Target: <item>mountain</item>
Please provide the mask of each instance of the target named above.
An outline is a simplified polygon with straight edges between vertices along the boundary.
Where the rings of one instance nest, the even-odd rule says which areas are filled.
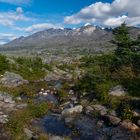
[[[72,29],[67,28],[61,29],[53,29],[53,28],[38,32],[26,37],[21,37],[14,40],[3,46],[8,47],[18,47],[35,46],[33,47],[40,46],[46,46],[46,47],[51,45],[54,46],[54,45],[57,46],[61,44],[68,46],[74,44],[83,44],[83,43],[87,45],[90,44],[92,45],[93,44],[96,42],[96,44],[99,40],[100,42],[104,41],[107,41],[111,39],[112,33],[106,30],[104,30],[98,27],[90,26],[92,25],[89,25],[85,26],[80,27],[82,28]]]
[[[113,38],[112,29],[108,28],[101,28],[97,26],[87,25],[79,28],[73,29],[68,28],[60,29],[53,29],[53,28],[38,32],[26,37],[23,36],[12,41],[3,46],[0,50],[13,51],[25,49],[24,50],[40,51],[41,50],[43,51],[47,49],[50,50],[54,49],[58,49],[68,51],[71,49],[88,49],[92,51],[90,52],[102,52],[109,51],[114,49],[114,45],[110,42]],[[130,34],[135,38],[139,33],[140,35],[140,28],[134,27],[130,27]]]

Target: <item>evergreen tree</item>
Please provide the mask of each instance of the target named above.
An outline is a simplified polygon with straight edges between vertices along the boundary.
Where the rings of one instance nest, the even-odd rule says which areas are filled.
[[[113,33],[115,37],[114,36],[114,40],[113,42],[117,45],[116,54],[119,55],[130,53],[131,49],[130,51],[132,43],[132,39],[130,37],[129,33],[129,29],[124,22],[120,27],[115,28],[113,31]]]

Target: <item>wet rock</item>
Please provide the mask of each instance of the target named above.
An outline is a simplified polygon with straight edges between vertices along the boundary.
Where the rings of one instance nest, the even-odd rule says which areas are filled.
[[[66,117],[65,120],[64,120],[66,125],[69,125],[73,123],[74,122],[74,118],[72,117]]]
[[[117,117],[109,115],[106,115],[102,116],[104,121],[109,124],[116,125],[118,125],[121,121],[121,119]]]
[[[75,113],[81,113],[83,109],[84,108],[80,105],[78,105],[72,108],[66,109],[65,108],[62,112],[62,116],[67,116],[71,115]]]
[[[28,81],[23,79],[20,75],[10,72],[5,72],[5,73],[1,79],[0,78],[0,83],[7,87],[16,87],[23,84],[28,84],[29,82]]]
[[[115,87],[114,86],[111,90],[110,88],[109,95],[114,96],[125,96],[127,94],[124,88],[120,85],[119,85]]]
[[[139,128],[137,125],[128,120],[124,120],[120,125],[122,127],[129,130],[134,131],[138,130]]]
[[[42,95],[41,95],[37,97],[37,101],[39,102],[46,101],[54,104],[58,104],[58,100],[53,94],[47,93]]]

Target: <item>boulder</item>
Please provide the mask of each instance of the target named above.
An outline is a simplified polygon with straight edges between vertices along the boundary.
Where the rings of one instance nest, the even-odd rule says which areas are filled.
[[[104,115],[107,114],[108,110],[105,106],[97,104],[95,105],[93,105],[94,110],[101,113],[100,114],[100,115]]]
[[[74,119],[73,117],[66,117],[65,120],[65,124],[68,125],[73,123]]]
[[[69,116],[75,113],[81,113],[83,109],[84,108],[80,105],[78,105],[72,108],[66,109],[65,108],[62,112],[62,116]]]
[[[140,120],[138,120],[137,124],[140,128]]]
[[[27,104],[25,102],[24,104],[20,104],[15,107],[18,109],[23,109],[27,107]]]
[[[133,112],[133,116],[136,117],[140,117],[140,110],[139,109],[135,109]]]
[[[94,110],[91,106],[87,106],[85,109],[85,112],[87,115],[91,115],[92,114]]]
[[[0,115],[0,123],[3,124],[7,123],[8,121],[8,115]]]
[[[119,96],[117,97],[121,96],[125,96],[127,94],[124,88],[120,85],[119,85],[117,86],[116,86],[110,89],[109,91],[109,95],[114,96]]]
[[[16,102],[14,101],[12,96],[5,92],[1,92],[0,90],[0,101],[4,101],[6,103],[14,104]]]
[[[103,117],[104,121],[110,123],[108,124],[117,125],[121,122],[121,119],[115,116],[108,115],[104,115]]]
[[[7,87],[15,87],[19,86],[23,84],[27,84],[28,82],[28,81],[23,79],[20,75],[10,72],[5,72],[5,73],[1,79],[0,78],[0,83]]]
[[[65,139],[59,136],[49,136],[48,140],[63,140]]]
[[[135,124],[128,120],[123,120],[125,121],[121,122],[120,126],[126,129],[133,131],[139,130],[139,127]]]
[[[33,137],[33,132],[30,130],[26,128],[24,128],[24,133],[25,133],[28,140],[32,139]]]

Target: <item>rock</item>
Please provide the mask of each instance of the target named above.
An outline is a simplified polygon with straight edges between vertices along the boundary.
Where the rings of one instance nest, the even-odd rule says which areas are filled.
[[[103,127],[104,123],[104,121],[98,121],[97,123],[97,127],[100,127],[98,128]]]
[[[80,105],[78,105],[72,108],[66,109],[65,108],[62,112],[62,116],[67,116],[71,115],[75,113],[81,113],[83,109],[84,108]]]
[[[7,87],[16,87],[23,84],[28,84],[29,82],[28,81],[23,79],[20,75],[10,72],[5,72],[5,73],[1,79],[0,78],[0,83]]]
[[[76,100],[77,102],[77,97],[71,97],[70,100],[75,102]]]
[[[92,114],[94,110],[91,106],[87,106],[85,110],[85,113],[88,115]]]
[[[137,123],[138,125],[140,128],[140,121],[139,119]]]
[[[58,99],[56,98],[57,97],[49,93],[48,92],[45,96],[45,94],[41,95],[37,98],[37,101],[41,101],[40,102],[44,101],[49,102],[54,104],[58,104]]]
[[[16,97],[15,100],[20,101],[23,99],[20,97]]]
[[[30,130],[26,128],[24,128],[24,133],[26,134],[27,138],[28,139],[34,138],[33,137],[33,132]]]
[[[135,109],[133,112],[133,116],[136,117],[140,117],[140,110],[139,109]]]
[[[0,123],[4,124],[8,122],[8,115],[0,115]]]
[[[95,111],[99,111],[100,113],[100,115],[104,115],[107,114],[108,110],[106,107],[98,104],[94,105],[93,106],[93,107]]]
[[[71,107],[70,106],[70,101],[66,102],[60,105],[61,108],[64,109]]]
[[[63,140],[65,139],[58,136],[49,136],[48,140]]]
[[[69,93],[70,95],[74,95],[74,91],[72,90],[70,90]]]
[[[116,116],[117,116],[117,114],[115,110],[111,110],[109,113],[109,115]]]
[[[108,124],[117,125],[121,122],[121,119],[117,117],[109,115],[104,115],[103,117],[104,121],[108,123]]]
[[[135,124],[128,120],[124,120],[120,125],[122,127],[129,130],[134,131],[139,130],[139,127]]]
[[[113,87],[111,90],[110,88],[109,95],[114,96],[119,96],[117,97],[121,96],[125,96],[127,94],[123,87],[121,85],[117,85],[119,86]]]
[[[74,118],[70,117],[66,117],[65,120],[65,124],[67,125],[72,124],[72,123],[74,120]]]
[[[20,104],[15,107],[18,109],[23,109],[27,107],[27,104]]]
[[[5,92],[0,92],[0,101],[4,101],[5,103],[9,103],[14,104],[16,102],[14,101],[12,96]]]

